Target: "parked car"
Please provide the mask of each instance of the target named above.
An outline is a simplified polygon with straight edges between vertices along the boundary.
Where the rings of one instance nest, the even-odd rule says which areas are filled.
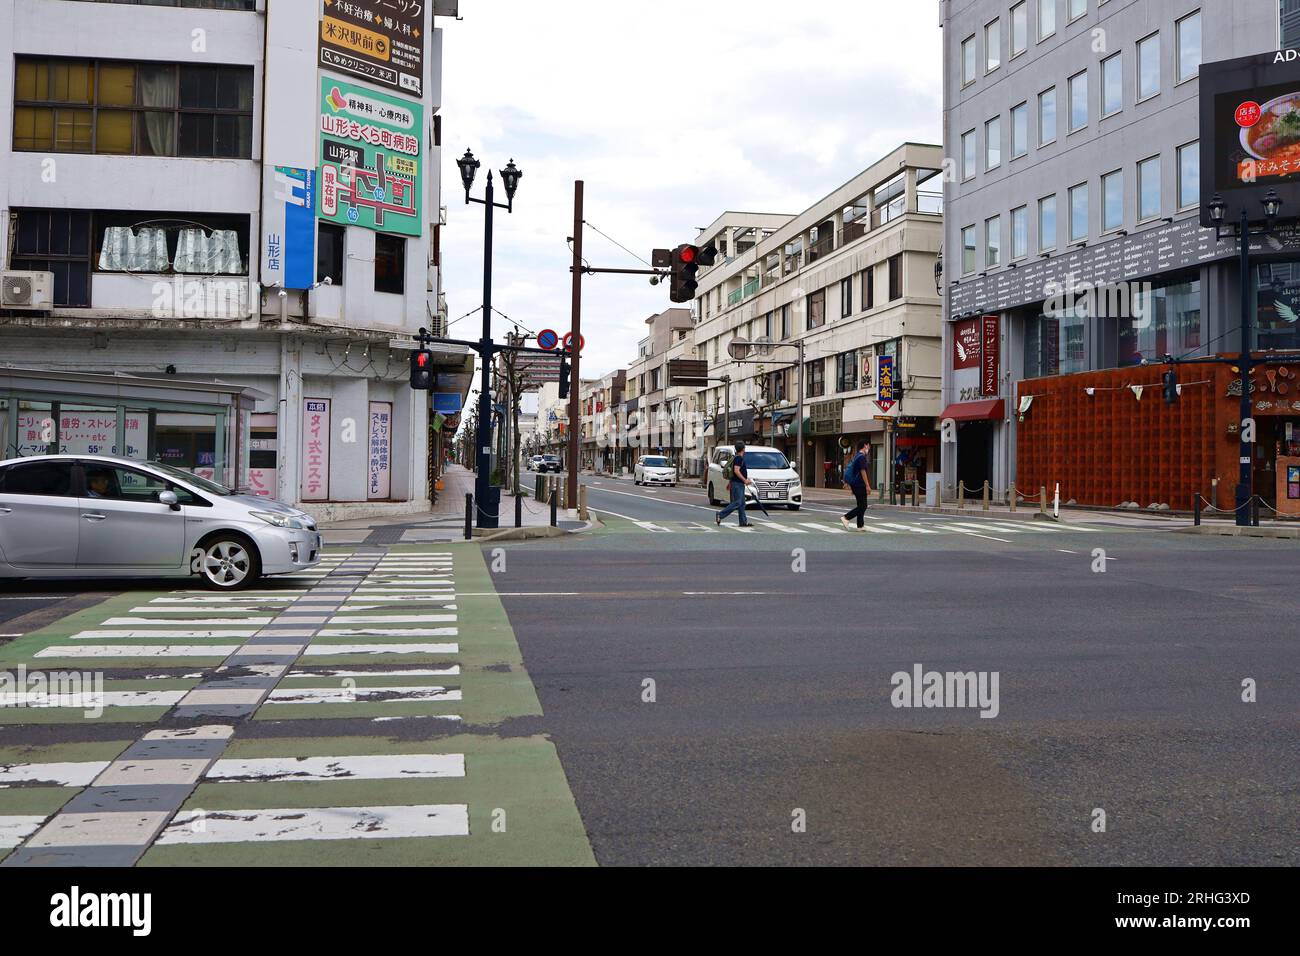
[[[750,446],[745,449],[745,460],[748,476],[755,483],[748,491],[749,497],[758,497],[765,504],[784,504],[789,510],[798,511],[802,503],[802,490],[800,478],[783,453],[774,447]],[[706,480],[707,495],[710,505],[719,505],[730,500],[729,479],[734,453],[734,446],[722,445],[714,448],[710,456]]]
[[[184,576],[197,574],[206,587],[230,592],[249,587],[261,576],[299,571],[319,564],[323,541],[311,516],[269,498],[237,494],[215,482],[168,465],[105,456],[43,455],[0,461],[0,578]]]
[[[634,466],[634,484],[639,485],[666,484],[675,488],[678,478],[677,467],[667,458],[663,456],[640,456]]]
[[[527,468],[535,472],[539,470],[540,465],[544,459],[543,455],[538,454],[530,456],[527,461]]]
[[[554,472],[560,472],[562,469],[561,459],[556,455],[542,455],[536,469],[537,473]]]

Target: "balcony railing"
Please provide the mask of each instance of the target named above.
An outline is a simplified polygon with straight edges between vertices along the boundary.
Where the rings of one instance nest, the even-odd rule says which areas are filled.
[[[742,289],[742,299],[757,293],[761,286],[761,280],[756,277],[746,282]]]
[[[740,302],[743,296],[743,288],[737,288],[728,294],[727,299],[727,304],[729,307]]]
[[[825,237],[812,244],[809,251],[809,261],[810,263],[834,250],[834,234]]]

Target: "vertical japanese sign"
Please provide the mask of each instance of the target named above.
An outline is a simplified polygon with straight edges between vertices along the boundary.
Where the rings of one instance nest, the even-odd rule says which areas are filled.
[[[889,355],[879,355],[877,359],[877,396],[875,403],[882,411],[887,412],[892,408],[895,402],[894,383],[894,357]]]
[[[329,451],[330,443],[330,399],[303,399],[301,481],[300,496],[302,501],[319,501],[328,499]]]
[[[997,396],[999,392],[1000,342],[1000,324],[998,315],[984,315],[981,320],[981,396]]]
[[[292,289],[309,289],[315,281],[315,170],[284,166],[275,166],[266,172],[266,179],[262,240],[262,279],[264,285]]]
[[[952,324],[953,338],[952,369],[957,370],[977,367],[980,363],[980,326],[976,319],[972,319]]]
[[[369,402],[369,433],[367,458],[368,464],[367,499],[386,499],[390,497],[390,474],[392,403],[380,402]]]
[[[319,116],[320,145],[317,217],[343,225],[356,225],[375,230],[412,236],[422,235],[421,219],[423,116],[421,106],[326,76],[321,76]]]
[[[319,62],[322,67],[345,73],[419,98],[423,96],[425,10],[428,0],[325,0],[320,21]]]

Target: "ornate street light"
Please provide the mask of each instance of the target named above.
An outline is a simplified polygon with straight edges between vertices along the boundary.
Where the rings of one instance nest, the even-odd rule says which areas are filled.
[[[515,166],[513,159],[511,159],[505,168],[499,171],[508,199],[508,203],[512,205],[513,200],[519,181],[522,177],[522,171]]]
[[[457,162],[460,169],[462,180],[466,194],[466,204],[470,203],[469,192],[477,171],[481,164],[467,147],[466,153]]]

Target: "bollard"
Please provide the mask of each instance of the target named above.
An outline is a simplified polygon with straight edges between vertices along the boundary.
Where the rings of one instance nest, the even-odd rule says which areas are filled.
[[[986,511],[990,510],[991,487],[990,483],[987,479],[983,481],[982,502],[982,510]]]
[[[912,501],[912,506],[914,509],[919,507],[918,494],[918,481],[913,481],[911,485]]]
[[[1009,487],[1009,509],[1012,513],[1016,512],[1017,498],[1016,488],[1014,482],[1012,482]]]
[[[464,536],[466,540],[472,539],[473,498],[472,494],[467,493],[465,497],[466,501],[465,518]]]
[[[1201,496],[1197,493],[1193,495],[1194,526],[1201,526],[1202,513]]]
[[[555,495],[551,495],[550,500],[550,527],[557,527],[557,507],[558,499]]]
[[[964,483],[964,480],[959,480],[958,485],[957,506],[959,510],[964,508],[965,493],[966,491]]]
[[[518,528],[522,526],[522,502],[523,498],[522,494],[516,494],[514,502],[515,504],[515,527]]]
[[[579,487],[578,494],[578,518],[583,521],[588,521],[587,498],[587,486],[584,485]]]
[[[1040,486],[1040,513],[1045,515],[1047,512],[1047,490],[1044,484],[1043,486]]]

